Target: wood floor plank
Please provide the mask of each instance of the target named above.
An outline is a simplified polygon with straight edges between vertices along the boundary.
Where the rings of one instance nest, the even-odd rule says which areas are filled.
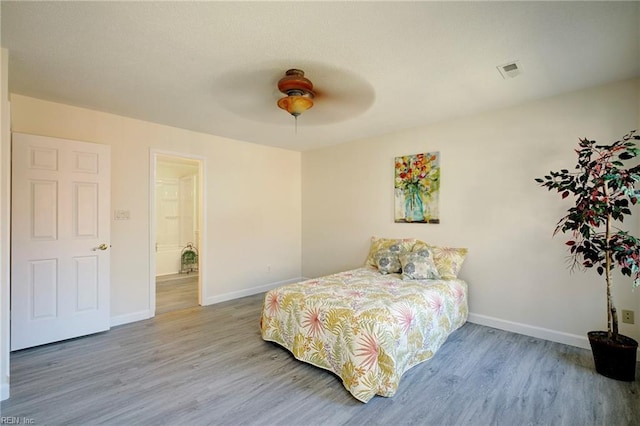
[[[298,361],[285,349],[261,339],[258,325],[263,295],[257,295],[219,304],[166,313],[153,319],[117,327],[108,332],[16,352],[11,355],[11,398],[1,403],[1,416],[33,419],[34,424],[63,425],[335,425],[411,425],[640,425],[640,382],[618,382],[595,374],[590,351],[468,323],[452,335],[432,359],[409,370],[402,378],[398,392],[391,398],[376,397],[366,404],[357,401],[344,389],[339,378],[331,373]]]

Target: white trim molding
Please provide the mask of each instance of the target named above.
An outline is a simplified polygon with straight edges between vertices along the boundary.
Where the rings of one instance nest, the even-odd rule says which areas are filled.
[[[207,198],[208,194],[206,184],[207,168],[206,157],[192,154],[150,148],[149,153],[150,168],[149,185],[149,299],[149,318],[155,316],[156,304],[156,207],[155,189],[157,173],[157,156],[167,156],[198,161],[198,185],[199,221],[200,241],[196,241],[199,259],[198,288],[198,301],[200,305],[206,305],[207,295],[207,288],[206,284],[207,270],[206,260],[207,252]]]
[[[8,85],[9,51],[5,48],[0,48],[0,400],[8,399],[10,395],[10,279],[10,265],[11,261],[10,254],[11,190],[11,115]]]
[[[202,306],[215,304],[261,293],[283,285],[298,282],[307,279],[303,277],[297,277],[285,280],[284,280],[242,290],[225,293],[215,296],[209,297],[203,301]],[[147,310],[116,316],[112,316],[110,326],[113,327],[126,324],[153,318],[155,315],[155,309],[151,310]]]
[[[558,331],[516,322],[501,319],[479,314],[469,313],[468,317],[468,321],[475,324],[486,326],[502,330],[516,333],[532,337],[586,349],[591,350],[590,344],[586,335],[582,336]],[[637,359],[640,360],[640,346],[637,352]]]
[[[586,336],[581,336],[521,323],[514,322],[484,315],[479,314],[469,313],[468,321],[473,323],[503,330],[546,340],[578,347],[590,350],[590,345]]]
[[[239,298],[253,295],[264,292],[283,285],[303,281],[303,277],[297,277],[295,278],[289,279],[282,281],[270,283],[263,285],[237,291],[229,292],[214,296],[209,297],[204,301],[203,305],[210,305],[219,303]]]

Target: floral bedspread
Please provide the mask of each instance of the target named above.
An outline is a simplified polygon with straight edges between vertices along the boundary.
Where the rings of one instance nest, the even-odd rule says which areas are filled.
[[[297,359],[334,372],[341,378],[346,389],[361,402],[368,402],[375,394],[387,397],[394,396],[404,372],[413,366],[431,358],[452,331],[464,324],[468,315],[467,284],[461,280],[402,280],[399,274],[382,275],[375,268],[365,267],[283,286],[266,292],[261,324],[263,340],[278,343],[293,353]]]

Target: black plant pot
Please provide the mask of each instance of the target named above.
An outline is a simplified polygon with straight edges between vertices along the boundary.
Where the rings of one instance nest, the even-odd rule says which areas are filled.
[[[601,375],[614,379],[624,381],[635,381],[635,376],[638,342],[628,336],[618,335],[618,340],[609,339],[607,331],[590,331],[588,335],[593,354],[596,370]]]

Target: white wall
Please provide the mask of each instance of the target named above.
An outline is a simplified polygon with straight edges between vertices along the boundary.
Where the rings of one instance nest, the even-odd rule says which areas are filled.
[[[10,323],[9,318],[9,278],[10,242],[9,238],[10,210],[10,134],[9,113],[8,66],[9,55],[7,49],[2,48],[0,54],[0,176],[0,400],[8,399],[9,395],[9,353],[10,349],[9,330]]]
[[[301,153],[222,138],[95,111],[40,100],[12,94],[12,131],[94,142],[112,145],[112,174],[111,216],[114,210],[129,210],[131,219],[112,221],[111,286],[112,325],[147,318],[150,311],[149,205],[150,149],[204,157],[206,173],[205,182],[207,203],[206,208],[207,233],[204,237],[203,266],[207,273],[204,285],[208,304],[262,291],[282,282],[300,278],[301,271]]]
[[[569,206],[556,195],[537,186],[533,179],[553,170],[575,165],[574,148],[580,136],[608,142],[619,138],[639,125],[638,97],[640,80],[632,80],[537,101],[513,108],[448,121],[398,133],[365,139],[333,147],[302,153],[303,227],[303,275],[312,277],[360,266],[367,255],[370,237],[415,237],[435,244],[470,248],[460,276],[469,282],[471,321],[584,347],[588,346],[586,331],[607,328],[604,282],[594,271],[570,274],[565,265],[566,254],[563,235],[552,239],[553,227]],[[440,224],[395,224],[393,213],[394,156],[439,150],[441,158]],[[638,292],[631,293],[629,279],[618,279],[617,308],[639,311]],[[637,339],[640,335],[638,320],[634,326],[621,324],[621,332]]]

